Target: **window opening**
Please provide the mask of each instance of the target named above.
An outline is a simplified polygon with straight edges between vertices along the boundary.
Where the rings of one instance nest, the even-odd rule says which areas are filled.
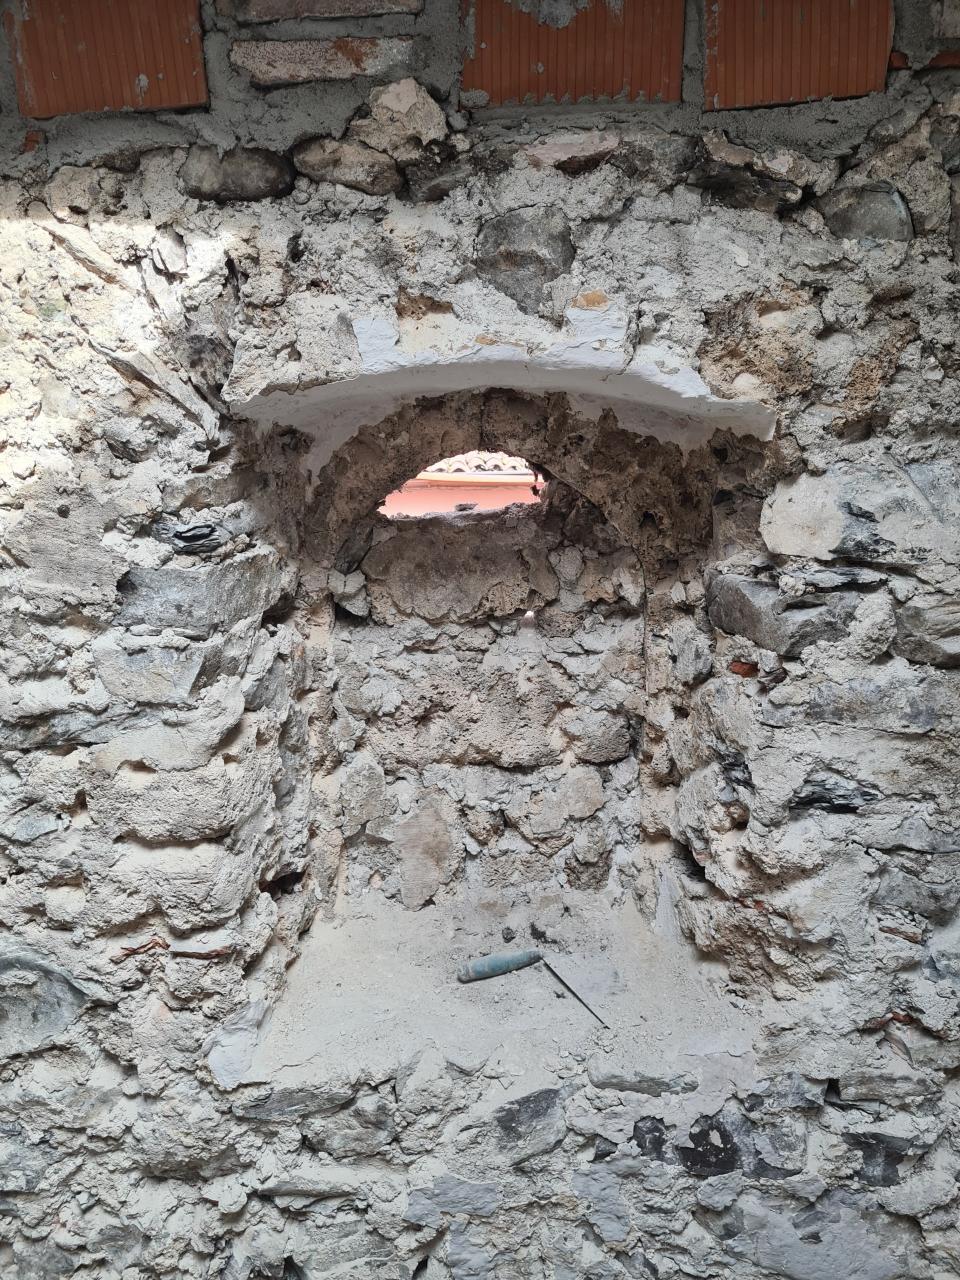
[[[386,497],[378,510],[388,517],[413,517],[473,510],[494,510],[518,503],[537,503],[543,486],[541,475],[523,459],[503,453],[475,450],[438,461],[416,475]]]

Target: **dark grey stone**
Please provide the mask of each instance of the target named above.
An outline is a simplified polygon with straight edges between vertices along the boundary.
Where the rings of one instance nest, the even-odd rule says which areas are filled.
[[[745,636],[761,647],[785,657],[795,657],[807,646],[820,640],[835,640],[844,634],[860,601],[855,593],[834,592],[784,599],[775,587],[742,575],[714,575],[707,586],[708,611],[711,622],[729,634]]]
[[[199,144],[192,146],[180,173],[180,181],[186,194],[197,199],[221,202],[258,200],[286,196],[293,190],[295,171],[293,164],[287,157],[265,149],[236,147],[221,154],[216,147]]]
[[[797,205],[803,197],[803,189],[792,182],[776,178],[741,167],[725,164],[708,156],[691,172],[689,183],[709,192],[715,201],[729,207],[741,209],[754,209],[764,212],[781,212]]]
[[[960,598],[946,596],[919,597],[902,606],[897,613],[897,638],[893,650],[910,661],[946,668],[960,667]]]
[[[863,807],[880,799],[880,791],[828,769],[810,773],[790,799],[790,809],[814,809],[837,813],[855,813],[860,811]]]
[[[558,208],[520,208],[486,222],[480,233],[476,261],[478,274],[513,299],[522,310],[535,315],[541,304],[544,286],[559,276],[573,264],[575,252],[567,219]]]
[[[464,184],[473,176],[474,168],[470,155],[458,152],[450,143],[429,143],[418,159],[404,168],[412,200],[419,202],[431,202],[441,200]]]
[[[632,1139],[642,1155],[649,1159],[666,1163],[676,1163],[672,1148],[668,1146],[668,1131],[663,1121],[654,1117],[644,1117],[634,1123]]]
[[[226,543],[233,536],[229,530],[220,525],[206,522],[188,526],[178,526],[172,520],[162,519],[154,524],[154,537],[172,546],[177,554],[201,555],[210,553]]]
[[[0,1058],[26,1053],[51,1041],[68,1027],[80,1012],[93,1001],[106,1001],[106,995],[92,984],[78,980],[50,958],[21,943],[10,943],[0,950]]]
[[[676,1146],[677,1157],[687,1172],[697,1177],[711,1177],[733,1171],[741,1165],[740,1153],[734,1137],[726,1125],[718,1117],[704,1116],[695,1121],[690,1128],[687,1142]]]
[[[831,191],[817,202],[831,232],[839,238],[908,241],[913,238],[914,230],[908,206],[899,191],[887,183],[868,183],[860,186]]]
[[[693,163],[697,148],[697,141],[690,137],[651,130],[622,140],[609,163],[620,170],[633,182],[653,186],[660,190],[667,190],[679,182],[688,174]]]
[[[560,1100],[560,1091],[556,1089],[543,1089],[510,1102],[494,1111],[494,1120],[499,1133],[501,1147],[511,1152],[512,1163],[519,1163],[533,1156],[551,1150],[559,1144],[565,1135],[565,1127]]]

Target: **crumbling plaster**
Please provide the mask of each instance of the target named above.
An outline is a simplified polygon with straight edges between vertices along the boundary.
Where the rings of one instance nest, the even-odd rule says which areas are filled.
[[[22,127],[4,129],[0,538],[4,559],[2,846],[2,1270],[14,1276],[507,1278],[760,1277],[940,1280],[957,1272],[958,663],[957,83],[950,73],[892,75],[890,92],[862,102],[700,118],[695,109],[463,126],[449,100],[440,159],[404,132],[385,133],[401,184],[379,196],[267,164],[285,192],[251,201],[190,196],[184,170],[194,141],[282,149],[344,128],[369,85],[250,95],[224,71],[230,20],[205,8],[215,96],[209,115],[53,122],[39,148],[21,154]],[[542,509],[410,526],[376,517],[378,500],[426,463],[473,447],[508,448],[553,475]],[[610,1026],[604,1027],[540,968],[462,989],[452,974],[475,953],[538,943]],[[264,162],[239,151],[229,183],[264,183]],[[415,719],[418,697],[443,703],[439,730]],[[203,181],[227,180],[206,152]]]

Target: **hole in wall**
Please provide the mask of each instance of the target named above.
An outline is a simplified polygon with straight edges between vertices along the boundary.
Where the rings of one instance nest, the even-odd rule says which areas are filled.
[[[474,450],[442,459],[421,471],[387,496],[379,507],[380,513],[390,518],[423,516],[459,512],[496,510],[516,504],[531,504],[540,500],[544,475],[524,459],[501,452]]]

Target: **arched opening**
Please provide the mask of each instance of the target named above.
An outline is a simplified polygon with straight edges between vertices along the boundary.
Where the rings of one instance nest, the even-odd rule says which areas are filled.
[[[695,1055],[707,1028],[736,1037],[740,1023],[709,985],[710,970],[680,937],[674,908],[687,894],[704,899],[712,890],[703,877],[691,878],[678,785],[696,757],[695,689],[711,671],[712,652],[700,578],[716,532],[714,496],[742,484],[763,461],[758,444],[729,438],[684,457],[678,446],[621,430],[612,416],[593,422],[572,411],[565,398],[489,391],[420,401],[354,433],[310,479],[310,505],[299,524],[307,596],[303,602],[310,686],[302,698],[311,744],[297,758],[312,768],[308,853],[323,901],[283,999],[257,1044],[246,1079],[295,1080],[284,1064],[332,1056],[343,1070],[373,1071],[412,1058],[428,1041],[465,1068],[503,1043],[538,1070],[558,1052],[592,1053],[609,1020],[637,1025],[671,1007],[670,1039],[679,1053]],[[385,497],[439,460],[479,451],[523,459],[548,480],[535,502],[399,518],[384,513]],[[471,958],[532,947],[548,953],[567,986],[536,966],[495,983],[459,987],[456,971]],[[629,1053],[645,1056],[629,1034]]]

